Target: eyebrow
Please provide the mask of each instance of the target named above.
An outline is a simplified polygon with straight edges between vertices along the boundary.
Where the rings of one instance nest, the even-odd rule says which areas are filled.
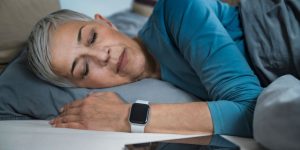
[[[85,25],[81,26],[78,33],[77,42],[79,43],[81,41],[82,35],[81,37],[82,33],[81,35],[82,31],[82,29],[84,26]]]
[[[71,75],[74,76],[73,74],[75,67],[78,62],[78,58],[75,58],[75,59],[72,64],[71,71]]]

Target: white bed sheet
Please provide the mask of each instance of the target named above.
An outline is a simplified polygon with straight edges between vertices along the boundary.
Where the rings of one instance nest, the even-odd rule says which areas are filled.
[[[125,144],[132,143],[140,142],[153,141],[165,139],[170,139],[186,137],[191,137],[191,135],[162,134],[149,134],[151,133],[141,134],[138,133],[134,134],[130,133],[114,132],[93,131],[70,129],[54,128],[49,125],[47,121],[29,120],[31,121],[0,121],[0,150],[60,150],[58,149],[67,150],[121,150]]]
[[[142,134],[138,133],[132,134],[134,133],[111,132],[95,131],[80,130],[74,129],[54,128],[49,125],[48,121],[36,120],[27,120],[25,121],[0,121],[0,150],[119,150],[123,149],[125,144],[153,141],[197,136],[199,135],[189,135],[167,134],[156,134],[146,133]],[[240,146],[242,150],[261,150],[262,148],[258,145],[251,139],[237,137],[225,136],[224,137],[232,141]]]

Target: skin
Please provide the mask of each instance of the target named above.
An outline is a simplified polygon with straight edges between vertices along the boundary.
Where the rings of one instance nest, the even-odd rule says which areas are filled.
[[[109,87],[132,82],[145,78],[151,77],[156,78],[160,78],[159,65],[143,46],[137,39],[131,39],[117,31],[117,29],[105,18],[97,14],[94,22],[84,22],[74,21],[66,23],[60,26],[52,32],[50,40],[50,47],[52,56],[51,61],[52,67],[56,74],[66,77],[75,84],[80,87],[100,88],[105,87]],[[50,124],[55,127],[83,129],[90,130],[111,131],[130,132],[130,125],[128,121],[128,116],[131,105],[125,103],[116,93],[110,92],[96,92],[88,95],[82,99],[76,100],[64,106],[61,110],[59,116],[50,121]],[[213,125],[209,109],[206,102],[193,102],[195,103],[175,104],[151,104],[150,109],[150,117],[144,132],[161,133],[198,134],[203,133],[209,134],[213,133]],[[120,71],[116,71],[118,61],[125,48],[127,63]],[[91,31],[97,33],[97,38],[92,45],[85,41],[89,41]],[[71,69],[75,58],[80,58],[75,67],[72,76]],[[89,74],[85,76],[86,69],[85,69],[87,61],[89,64]],[[81,42],[78,42],[78,34],[81,27]]]
[[[156,65],[152,57],[148,54],[137,40],[138,39],[131,39],[117,31],[115,27],[107,20],[100,15],[96,15],[95,21],[90,22],[74,21],[68,22],[59,26],[51,35],[50,41],[51,63],[53,69],[55,73],[68,79],[78,87],[97,88],[111,87],[136,81],[148,77],[159,77],[159,69],[155,69]],[[123,52],[125,53],[121,68],[118,72],[118,64]]]

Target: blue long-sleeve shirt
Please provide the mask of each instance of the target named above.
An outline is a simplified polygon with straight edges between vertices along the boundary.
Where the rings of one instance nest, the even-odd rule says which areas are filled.
[[[211,114],[215,134],[222,134],[244,136],[252,136],[252,127],[253,113],[257,97],[260,93],[262,89],[257,78],[250,68],[245,57],[243,33],[240,25],[237,7],[236,8],[215,0],[160,0],[157,4],[151,16],[148,21],[139,33],[139,37],[143,43],[159,63],[161,70],[161,78],[179,87],[184,90],[189,92],[208,102],[208,106]]]

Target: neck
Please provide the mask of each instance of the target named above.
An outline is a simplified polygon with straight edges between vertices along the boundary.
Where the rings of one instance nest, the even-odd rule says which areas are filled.
[[[157,60],[150,54],[146,48],[138,38],[134,38],[134,39],[138,44],[142,51],[144,55],[146,60],[145,71],[143,77],[144,78],[155,78],[160,79],[160,66]]]

